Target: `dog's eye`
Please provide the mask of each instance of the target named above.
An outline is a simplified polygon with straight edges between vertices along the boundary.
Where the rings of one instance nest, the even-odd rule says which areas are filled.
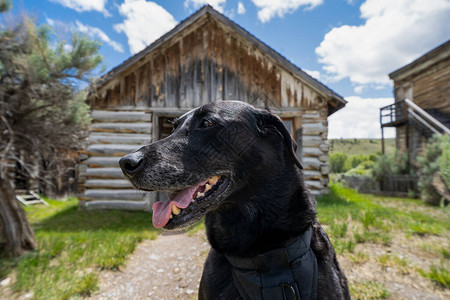
[[[210,120],[206,119],[202,120],[202,121],[200,125],[200,128],[205,128],[210,127],[216,124]]]

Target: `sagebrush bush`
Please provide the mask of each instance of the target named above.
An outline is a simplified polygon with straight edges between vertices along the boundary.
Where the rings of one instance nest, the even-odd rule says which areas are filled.
[[[345,169],[345,165],[348,158],[348,156],[344,153],[336,153],[329,156],[329,162],[332,174],[333,173],[342,173],[347,171],[347,169]]]
[[[449,172],[447,162],[450,150],[449,144],[449,138],[445,136],[438,136],[436,135],[430,138],[422,155],[417,158],[417,160],[419,167],[419,189],[421,193],[421,199],[426,203],[434,205],[440,205],[442,197],[432,184],[434,175],[441,175],[448,187],[449,187],[446,176]],[[444,160],[444,170],[441,170],[442,156]]]
[[[450,188],[450,137],[448,136],[444,136],[440,139],[442,139],[442,152],[440,160],[440,173],[447,187]]]

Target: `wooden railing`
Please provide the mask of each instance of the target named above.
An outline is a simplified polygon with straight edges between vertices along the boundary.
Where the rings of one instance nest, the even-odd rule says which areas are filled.
[[[450,135],[450,129],[448,128],[425,111],[410,100],[409,99],[405,99],[396,103],[380,108],[380,121],[381,127],[395,127],[403,124],[407,122],[408,120],[413,119],[428,130],[433,134],[446,134]]]
[[[385,106],[381,108],[380,109],[380,123],[382,127],[391,127],[401,125],[407,121],[407,113],[405,110],[405,100],[401,100],[403,101],[396,102],[390,105]]]

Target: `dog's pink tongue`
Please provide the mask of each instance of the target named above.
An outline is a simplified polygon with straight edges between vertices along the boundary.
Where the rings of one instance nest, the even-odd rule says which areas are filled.
[[[186,188],[171,196],[171,200],[160,202],[156,202],[153,206],[153,212],[152,221],[155,228],[161,228],[165,226],[169,221],[172,210],[172,205],[175,205],[180,208],[183,209],[187,208],[193,198],[193,195],[199,186],[203,185],[208,181],[204,181],[194,186]]]

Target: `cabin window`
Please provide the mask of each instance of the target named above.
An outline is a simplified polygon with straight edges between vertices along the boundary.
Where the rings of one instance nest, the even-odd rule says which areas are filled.
[[[173,125],[169,122],[175,118],[173,117],[160,116],[159,118],[158,116],[158,139],[162,139],[168,136],[172,133],[173,129]]]
[[[291,136],[294,140],[296,142],[297,146],[296,154],[300,162],[302,162],[302,148],[303,150],[302,143],[302,128],[296,128],[295,125],[294,118],[281,118],[283,123],[289,132]]]
[[[295,133],[294,118],[282,118],[282,121],[285,126],[288,130],[291,136],[291,137],[295,139]]]

